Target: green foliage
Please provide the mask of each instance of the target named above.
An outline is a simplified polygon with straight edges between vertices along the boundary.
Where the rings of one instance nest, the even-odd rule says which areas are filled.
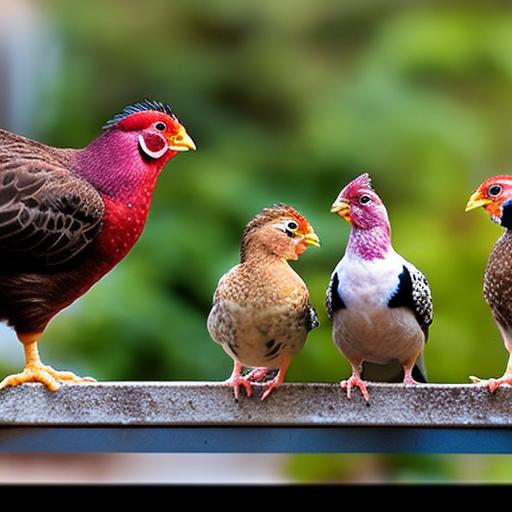
[[[451,455],[453,456],[433,455],[423,456],[402,454],[394,455],[332,455],[320,455],[304,454],[292,456],[288,460],[288,471],[298,482],[359,483],[445,483],[449,482],[480,483],[503,483],[510,482],[512,474],[510,462],[506,456]]]
[[[39,126],[41,139],[50,144],[82,146],[98,134],[102,123],[125,105],[147,96],[169,102],[198,144],[198,152],[177,156],[161,177],[145,234],[126,260],[67,313],[60,315],[52,324],[42,345],[50,361],[87,371],[103,379],[223,379],[229,374],[230,360],[209,338],[204,324],[217,279],[237,262],[239,238],[244,225],[259,209],[276,201],[290,202],[310,219],[322,241],[322,249],[310,249],[295,266],[309,285],[322,322],[292,365],[289,380],[333,381],[347,376],[348,366],[333,346],[322,300],[331,270],[343,253],[349,227],[329,212],[330,204],[343,184],[368,169],[391,214],[396,249],[425,271],[432,284],[435,302],[435,318],[425,356],[430,377],[433,382],[468,382],[468,375],[497,376],[505,366],[506,352],[480,292],[486,258],[500,231],[481,213],[464,214],[466,200],[482,179],[511,168],[512,14],[506,4],[489,2],[339,2],[326,0],[285,2],[187,1],[51,1],[45,8],[62,49],[62,68],[52,87],[41,90],[41,97],[56,113]],[[318,475],[330,476],[329,470],[318,467]],[[431,466],[423,472],[445,474]],[[344,461],[338,467],[350,471]]]

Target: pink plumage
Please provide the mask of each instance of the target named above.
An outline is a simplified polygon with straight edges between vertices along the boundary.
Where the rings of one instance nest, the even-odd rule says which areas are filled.
[[[342,205],[336,210],[338,214],[352,224],[353,228],[350,235],[347,253],[354,253],[366,260],[384,258],[391,244],[391,229],[386,209],[382,201],[372,186],[370,176],[366,173],[354,179],[342,189],[334,204]]]
[[[351,231],[345,254],[332,273],[326,297],[327,311],[333,322],[333,341],[352,365],[352,376],[341,383],[350,399],[352,386],[359,387],[365,399],[370,398],[363,378],[394,381],[401,380],[407,384],[425,381],[421,358],[433,312],[431,295],[427,280],[419,270],[394,251],[391,242],[391,230],[386,208],[373,188],[368,174],[363,174],[344,187],[330,209],[351,224]]]

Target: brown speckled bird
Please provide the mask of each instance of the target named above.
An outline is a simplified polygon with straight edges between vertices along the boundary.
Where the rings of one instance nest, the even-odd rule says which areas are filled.
[[[268,370],[279,369],[277,376],[267,383],[261,399],[266,399],[274,389],[284,382],[286,372],[293,356],[302,349],[309,331],[318,326],[317,315],[310,302],[309,291],[300,277],[290,266],[286,260],[297,260],[309,245],[319,246],[319,240],[308,221],[292,207],[277,203],[271,208],[263,209],[245,228],[241,242],[240,263],[221,278],[214,295],[212,308],[208,318],[207,327],[212,338],[221,345],[234,362],[234,368],[231,377],[225,382],[234,388],[235,399],[239,399],[240,385],[245,389],[247,396],[252,394],[251,382],[265,379]],[[243,367],[256,368],[248,375],[242,376]]]
[[[5,321],[15,329],[18,338],[24,345],[26,363],[24,372],[6,377],[0,384],[0,388],[30,382],[41,382],[54,392],[62,381],[80,382],[84,380],[70,372],[61,372],[42,364],[38,352],[38,343],[49,321],[60,311],[71,304],[124,258],[142,233],[158,176],[170,159],[180,152],[195,148],[194,143],[167,104],[147,100],[127,107],[105,125],[103,134],[83,149],[64,149],[51,147],[0,129],[0,321]]]
[[[509,359],[505,373],[497,379],[482,380],[476,377],[470,377],[473,382],[488,386],[491,394],[503,384],[512,384],[512,176],[495,176],[484,181],[472,195],[467,203],[466,212],[482,206],[487,211],[492,221],[506,228],[505,233],[497,241],[489,257],[484,278],[484,297],[490,308],[495,321],[501,334],[506,348],[509,353]]]

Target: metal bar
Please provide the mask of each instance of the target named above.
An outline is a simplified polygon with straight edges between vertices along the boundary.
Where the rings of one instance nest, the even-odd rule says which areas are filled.
[[[76,427],[85,426],[98,427],[139,426],[143,427],[214,426],[260,426],[275,427],[279,426],[302,427],[320,426],[367,427],[454,427],[459,428],[478,427],[487,428],[512,426],[512,387],[502,387],[493,396],[485,388],[472,385],[442,385],[434,384],[410,386],[399,384],[369,384],[370,401],[367,405],[356,390],[352,399],[348,401],[336,384],[285,384],[263,402],[259,399],[262,387],[257,387],[254,396],[249,399],[244,396],[237,403],[233,398],[232,390],[219,383],[184,382],[164,383],[101,383],[62,386],[56,393],[48,392],[41,384],[29,384],[0,391],[0,426],[63,426]]]
[[[512,429],[491,429],[407,428],[299,427],[126,427],[122,428],[88,427],[65,427],[43,428],[1,427],[0,432],[0,452],[43,452],[47,453],[68,452],[128,452],[161,453],[165,452],[186,453],[408,453],[486,453],[491,454],[512,453]]]
[[[512,453],[512,402],[512,387],[504,387],[491,396],[485,388],[469,385],[422,385],[408,387],[398,384],[370,384],[370,403],[366,404],[358,394],[349,402],[336,384],[285,384],[263,403],[258,399],[262,389],[257,387],[255,396],[235,401],[230,389],[219,383],[184,382],[172,383],[124,383],[64,385],[55,393],[50,393],[41,385],[26,385],[0,391],[0,452],[83,452],[292,453],[420,452],[425,453]]]

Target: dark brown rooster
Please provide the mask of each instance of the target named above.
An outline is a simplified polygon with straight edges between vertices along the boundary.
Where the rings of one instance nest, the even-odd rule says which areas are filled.
[[[6,377],[0,384],[0,388],[28,382],[41,382],[54,392],[62,381],[81,381],[94,379],[83,379],[70,372],[61,372],[41,363],[37,345],[49,321],[60,311],[86,292],[127,254],[141,234],[145,224],[157,178],[166,163],[180,151],[195,149],[195,145],[168,106],[158,102],[146,100],[126,108],[105,125],[103,134],[84,149],[62,149],[50,147],[0,129],[0,319],[12,326],[24,347],[26,362],[24,372]]]

